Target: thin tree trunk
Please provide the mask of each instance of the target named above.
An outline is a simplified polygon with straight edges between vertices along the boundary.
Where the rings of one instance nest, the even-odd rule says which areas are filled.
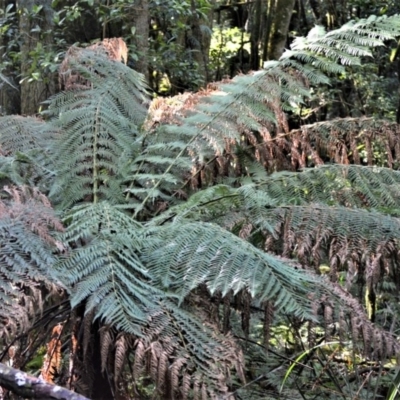
[[[18,83],[16,81],[15,76],[18,75],[18,71],[13,71],[8,67],[0,70],[0,115],[16,114],[20,114],[20,92]],[[7,55],[8,37],[5,33],[0,36],[0,62],[3,62],[7,60]],[[0,9],[5,13],[7,6],[14,4],[14,6],[10,11],[12,12],[16,10],[16,5],[14,0],[0,0]]]
[[[250,45],[251,47],[250,58],[250,63],[251,69],[256,70],[260,69],[260,44],[262,36],[262,32],[261,28],[263,16],[262,9],[263,9],[262,5],[263,1],[261,0],[256,0],[251,13]]]
[[[135,13],[133,19],[132,24],[135,28],[135,33],[133,37],[133,42],[138,52],[138,59],[135,63],[135,70],[143,74],[148,81],[149,75],[148,64],[149,42],[149,5],[148,0],[137,0],[134,5],[135,9]]]
[[[264,38],[264,47],[263,60],[276,60],[280,58],[284,50],[286,44],[289,26],[296,0],[269,0],[269,6],[268,10],[269,14],[268,18],[269,24],[268,28],[266,30],[266,34]]]
[[[36,78],[31,74],[40,72],[40,63],[38,59],[39,54],[47,52],[51,46],[52,41],[51,34],[53,26],[53,11],[51,7],[51,0],[20,0],[18,6],[20,14],[20,21],[19,26],[22,39],[21,52],[21,75],[22,79],[21,88],[21,113],[25,115],[31,115],[37,113],[42,102],[55,93],[55,81],[54,76],[49,75],[45,76],[42,74]],[[42,6],[42,9],[35,14],[35,7]]]
[[[201,29],[201,25],[205,23],[205,21],[201,21],[196,12],[196,7],[195,0],[191,0],[191,9],[192,13],[191,24],[192,32],[198,44],[194,52],[194,58],[197,63],[199,67],[199,72],[203,78],[204,84],[210,81],[208,66],[209,62],[209,53],[211,42],[211,36],[204,33]],[[212,10],[211,8],[209,19],[210,30],[211,29],[212,15]]]
[[[104,400],[115,399],[115,393],[114,381],[110,379],[106,372],[103,372],[101,368],[102,364],[101,343],[99,330],[100,326],[99,322],[95,321],[92,326],[91,361],[91,366],[93,373],[93,383],[92,392],[91,396],[93,400]]]

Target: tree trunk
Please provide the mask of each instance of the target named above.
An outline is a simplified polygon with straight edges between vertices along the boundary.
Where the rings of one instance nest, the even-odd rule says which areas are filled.
[[[199,72],[203,79],[203,84],[207,84],[210,80],[208,67],[209,61],[209,53],[211,42],[211,35],[208,35],[202,32],[201,25],[205,25],[205,21],[201,21],[196,12],[196,7],[195,0],[191,0],[191,5],[192,17],[190,23],[193,36],[196,40],[197,44],[194,49],[193,56],[199,67]],[[209,18],[209,25],[211,30],[212,14],[212,10],[211,8]]]
[[[8,67],[0,68],[0,115],[16,114],[20,113],[20,93],[19,86],[15,78],[16,78],[17,72]],[[10,39],[12,30],[16,31],[16,27],[11,24],[6,32],[3,32],[0,36],[0,65],[5,61],[9,61],[7,57],[9,40]],[[10,11],[15,13],[16,9],[16,5],[14,0],[0,0],[0,9],[5,13],[8,5],[15,5]],[[3,14],[6,19],[7,15]]]
[[[93,373],[93,384],[91,398],[94,400],[106,400],[115,399],[115,393],[114,381],[108,376],[106,372],[103,372],[101,367],[102,365],[101,342],[100,336],[99,329],[101,325],[98,321],[95,321],[92,326],[91,355],[91,366]]]
[[[78,394],[61,387],[47,383],[43,380],[29,375],[19,370],[9,367],[4,364],[0,363],[0,385],[4,388],[24,398],[34,398],[42,400],[88,400],[87,398]]]
[[[267,25],[264,38],[264,45],[263,60],[278,60],[281,56],[284,50],[286,44],[289,26],[296,0],[268,0],[268,10]]]
[[[148,65],[149,43],[149,7],[148,0],[137,0],[134,5],[135,9],[135,12],[133,16],[132,26],[136,28],[133,38],[133,42],[137,50],[138,55],[138,59],[135,63],[135,70],[143,74],[148,81],[149,75]]]
[[[42,102],[55,93],[55,80],[53,74],[46,74],[40,70],[40,57],[50,50],[52,42],[53,12],[51,5],[51,0],[20,0],[18,6],[20,17],[19,27],[22,40],[21,51],[21,113],[25,115],[31,115],[37,113]]]
[[[260,67],[260,43],[262,36],[262,29],[263,11],[263,0],[256,0],[252,8],[250,26],[250,45],[251,49],[250,56],[250,65],[252,70],[258,70]]]

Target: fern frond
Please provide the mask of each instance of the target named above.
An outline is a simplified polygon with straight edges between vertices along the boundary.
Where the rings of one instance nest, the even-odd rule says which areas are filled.
[[[0,336],[8,330],[16,331],[27,327],[28,317],[35,313],[35,308],[41,300],[41,291],[47,286],[48,288],[58,282],[51,270],[56,258],[55,254],[63,249],[63,245],[55,237],[55,232],[64,230],[62,224],[55,216],[47,198],[37,191],[25,187],[17,188],[12,187],[3,189],[0,204],[0,239],[1,243],[0,266],[0,316],[1,322]]]
[[[171,289],[182,301],[187,294],[201,284],[205,284],[211,293],[220,292],[224,295],[231,290],[236,293],[244,289],[248,291],[256,301],[271,300],[275,302],[277,309],[304,317],[309,316],[309,306],[306,294],[310,286],[318,287],[319,283],[318,278],[299,271],[282,260],[264,252],[216,225],[209,223],[182,222],[172,223],[154,229],[151,236],[153,243],[144,251],[142,260],[148,267],[158,287]]]
[[[231,383],[229,375],[234,374],[243,384],[244,378],[242,367],[244,361],[242,352],[231,335],[220,335],[217,327],[212,325],[206,318],[202,319],[199,306],[195,304],[195,300],[191,298],[184,307],[178,307],[176,303],[165,301],[161,303],[162,309],[149,315],[150,321],[146,331],[147,342],[143,339],[138,340],[136,344],[134,372],[134,378],[138,380],[145,372],[152,377],[161,396],[169,388],[170,396],[186,398],[189,393],[195,390],[198,380],[209,397],[229,395]]]
[[[207,215],[210,219],[220,216],[225,209],[225,213],[246,211],[248,215],[254,214],[254,221],[261,221],[266,218],[266,213],[278,207],[307,206],[311,204],[317,204],[335,207],[339,206],[355,209],[367,209],[397,216],[400,209],[400,172],[385,167],[371,167],[356,165],[323,165],[298,172],[281,171],[270,175],[258,184],[245,184],[241,187],[236,189],[225,185],[218,185],[195,194],[184,204],[171,208],[157,218],[156,221],[184,218],[190,218],[207,220]]]
[[[5,116],[0,118],[0,149],[1,155],[12,155],[18,152],[25,152],[39,147],[40,135],[44,126],[44,122],[34,117],[10,116]]]
[[[306,38],[298,38],[294,40],[289,51],[282,56],[282,60],[291,57],[301,60],[318,68],[326,69],[329,65],[329,60],[333,61],[336,65],[339,61],[342,65],[360,65],[360,56],[372,56],[370,49],[379,46],[384,46],[384,42],[390,40],[395,40],[400,34],[400,15],[394,15],[390,17],[384,16],[377,17],[372,15],[370,18],[357,21],[351,21],[337,29],[326,33],[323,27],[318,26],[311,30]],[[319,56],[327,58],[317,61]]]
[[[368,208],[391,213],[397,213],[399,209],[400,179],[400,172],[381,167],[370,167],[355,165],[324,165],[311,169],[307,169],[300,173],[282,172],[274,174],[260,188],[276,201],[281,204],[298,205],[312,202],[330,205],[342,205],[348,207]]]
[[[400,236],[398,219],[392,216],[399,214],[399,172],[390,169],[355,166],[327,165],[297,173],[283,172],[272,174],[260,185],[248,184],[236,189],[225,185],[218,185],[193,195],[184,204],[172,207],[153,220],[151,224],[166,224],[169,220],[179,224],[186,220],[216,222],[238,233],[243,224],[250,223],[253,237],[261,231],[286,242],[287,248],[303,248],[307,244],[309,257],[315,257],[321,246],[328,246],[333,241],[338,249],[338,255],[344,258],[356,250],[363,249],[363,254],[372,254],[384,243],[391,243]]]
[[[102,199],[122,203],[124,186],[129,168],[129,163],[142,143],[137,142],[139,127],[143,122],[146,115],[146,88],[142,76],[119,62],[107,60],[105,56],[89,50],[78,53],[76,63],[71,59],[72,68],[91,82],[91,87],[85,90],[61,93],[49,101],[49,110],[45,113],[52,117],[51,124],[61,131],[61,135],[52,143],[56,151],[54,155],[57,168],[57,176],[50,196],[65,209],[90,197],[94,202]]]
[[[66,258],[60,261],[57,268],[67,286],[71,288],[71,304],[75,306],[86,300],[86,311],[95,311],[95,317],[126,332],[142,335],[142,326],[147,322],[148,309],[157,308],[157,296],[163,295],[150,282],[151,276],[139,258],[138,254],[144,245],[143,232],[141,225],[116,208],[105,202],[100,202],[96,204],[87,204],[74,207],[65,217],[68,227],[64,237],[65,241],[72,244],[81,243],[80,247],[70,250]]]

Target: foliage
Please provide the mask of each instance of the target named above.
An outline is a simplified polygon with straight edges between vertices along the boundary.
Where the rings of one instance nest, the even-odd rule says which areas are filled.
[[[328,74],[343,74],[345,65],[359,65],[372,49],[400,36],[399,16],[355,21],[329,32],[318,26],[305,38],[298,38],[280,60],[267,62],[263,70],[217,83],[198,93],[150,102],[143,77],[123,64],[109,59],[101,50],[73,51],[69,66],[75,85],[48,100],[44,120],[14,116],[0,119],[1,168],[4,199],[0,205],[2,259],[0,263],[0,316],[6,320],[1,331],[4,345],[12,344],[6,334],[26,336],[32,301],[44,294],[42,325],[54,326],[52,308],[64,288],[72,313],[63,323],[63,335],[70,335],[72,376],[61,370],[59,376],[90,396],[96,374],[101,368],[115,389],[124,385],[126,395],[190,398],[226,397],[263,398],[265,390],[276,393],[284,380],[288,396],[330,398],[369,397],[368,386],[381,395],[391,384],[382,371],[391,371],[399,349],[396,313],[389,314],[388,301],[398,302],[399,173],[396,160],[399,150],[397,124],[370,118],[328,120],[290,130],[286,112],[295,113],[311,95],[311,86],[330,83]],[[360,365],[370,366],[363,381]],[[60,315],[69,314],[69,307],[61,307]]]

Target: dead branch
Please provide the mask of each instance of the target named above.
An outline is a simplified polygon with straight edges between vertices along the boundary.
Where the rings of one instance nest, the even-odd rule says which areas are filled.
[[[31,376],[24,372],[10,367],[0,363],[0,385],[4,388],[9,390],[16,394],[25,398],[32,398],[44,400],[89,400],[83,396],[68,390],[62,387],[47,383],[42,379]]]

